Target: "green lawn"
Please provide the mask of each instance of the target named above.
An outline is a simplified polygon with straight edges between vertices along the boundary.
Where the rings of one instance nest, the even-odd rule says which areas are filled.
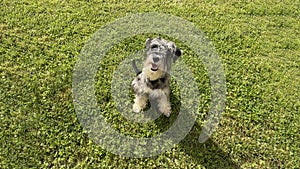
[[[300,2],[292,0],[284,2],[263,0],[243,2],[233,0],[225,1],[201,1],[196,0],[152,1],[141,0],[137,2],[125,1],[120,2],[100,0],[82,1],[59,1],[1,0],[0,24],[0,168],[154,168],[300,168],[300,122],[300,87]],[[197,140],[200,134],[203,122],[209,109],[210,93],[210,85],[203,65],[196,60],[193,52],[179,39],[174,39],[185,52],[182,58],[193,71],[201,96],[197,122],[185,139],[168,152],[149,158],[128,158],[117,156],[102,148],[91,139],[78,120],[73,103],[72,92],[72,75],[76,60],[87,41],[102,27],[119,18],[131,14],[154,11],[174,15],[194,23],[212,42],[221,59],[225,70],[227,90],[226,107],[217,130],[207,142],[200,144]],[[144,46],[145,37],[157,35],[138,35],[127,39],[116,45],[107,55],[103,62],[99,63],[101,71],[97,72],[96,92],[99,108],[103,111],[106,118],[118,132],[139,137],[149,137],[164,131],[175,120],[176,116],[169,118],[161,117],[154,122],[146,124],[131,123],[122,117],[115,108],[110,94],[111,80],[117,65],[127,56]],[[173,104],[179,104],[177,87],[173,84]]]

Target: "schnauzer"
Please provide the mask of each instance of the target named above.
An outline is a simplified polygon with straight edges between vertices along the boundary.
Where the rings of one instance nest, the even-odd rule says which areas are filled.
[[[135,97],[133,107],[133,112],[140,112],[147,106],[148,102],[153,103],[154,101],[157,105],[158,111],[169,117],[171,113],[170,94],[170,73],[172,60],[174,63],[182,53],[180,49],[176,47],[175,43],[158,37],[159,38],[152,39],[148,38],[146,41],[146,57],[142,71],[139,71],[134,60],[132,63],[137,76],[133,81],[131,85],[135,94]]]

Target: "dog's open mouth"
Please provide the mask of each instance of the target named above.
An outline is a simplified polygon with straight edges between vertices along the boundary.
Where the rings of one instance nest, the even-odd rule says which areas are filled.
[[[157,71],[158,70],[158,66],[156,64],[152,63],[151,71],[152,70],[153,71]]]

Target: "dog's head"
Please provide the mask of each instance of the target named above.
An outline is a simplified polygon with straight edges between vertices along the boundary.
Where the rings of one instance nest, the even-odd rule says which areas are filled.
[[[171,63],[176,61],[182,53],[182,51],[178,48],[176,46],[174,42],[168,41],[159,37],[158,38],[152,39],[148,38],[146,41],[146,59],[144,63],[144,66],[143,70],[146,74],[147,76],[150,80],[154,80],[165,77],[170,71],[171,67]]]

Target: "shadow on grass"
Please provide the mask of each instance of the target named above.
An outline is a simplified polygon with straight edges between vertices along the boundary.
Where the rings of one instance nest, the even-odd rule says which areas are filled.
[[[198,136],[199,137],[202,130],[202,128],[196,121],[191,130],[187,135],[179,144],[182,149],[195,160],[196,163],[208,169],[221,168],[228,168],[237,169],[241,167],[233,161],[227,153],[223,151],[221,147],[210,138],[205,142],[201,144],[198,140]],[[177,119],[180,108],[180,106],[183,110],[185,108],[181,107],[180,101],[180,97],[176,96],[171,93],[172,102],[174,106],[172,109],[174,111],[174,115],[169,118],[169,123],[172,123]],[[188,109],[182,111],[188,113],[185,115],[189,116],[190,115]],[[185,119],[192,119],[192,117],[188,117]]]
[[[198,140],[199,135],[200,137],[201,128],[199,124],[197,123],[196,122],[192,129],[189,133],[184,140],[181,141],[179,145],[185,150],[187,154],[194,158],[195,161],[206,168],[210,169],[219,168],[229,168],[236,169],[240,168],[239,165],[234,162],[227,153],[223,151],[221,147],[218,146],[212,139],[208,139],[207,141],[203,143],[199,143]]]
[[[221,168],[238,169],[241,167],[233,161],[230,157],[228,153],[224,152],[220,146],[211,139],[210,138],[205,142],[201,144],[198,140],[198,136],[199,138],[202,128],[196,121],[192,128],[185,138],[178,144],[188,155],[192,157],[199,166],[203,166],[208,169]],[[164,117],[160,117],[160,118],[156,120],[156,124],[161,128],[167,128],[171,126],[178,117],[179,112],[181,106],[179,97],[172,94],[171,92],[172,111],[172,115],[168,118]],[[187,109],[182,111],[187,113],[186,116],[186,120],[192,119],[191,114],[189,114]]]

